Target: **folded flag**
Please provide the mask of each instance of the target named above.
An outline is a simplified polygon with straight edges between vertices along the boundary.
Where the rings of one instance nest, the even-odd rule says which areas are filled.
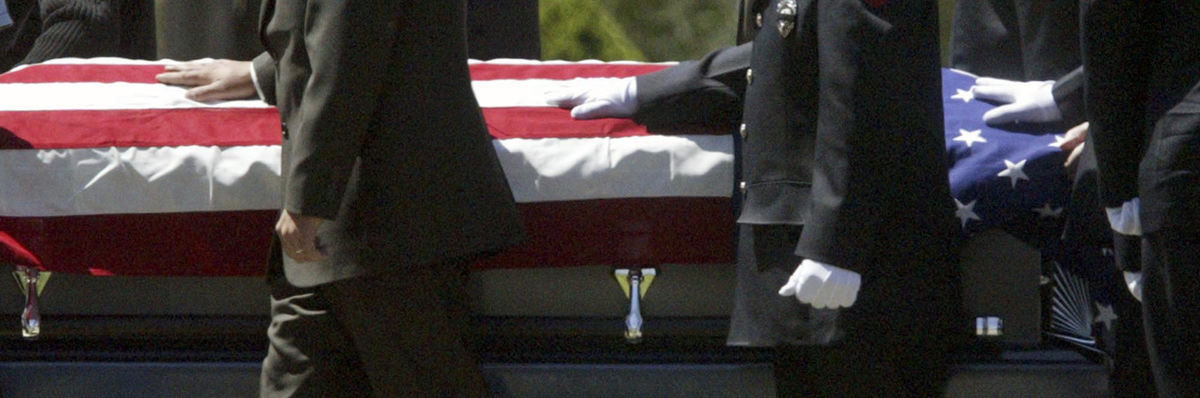
[[[969,235],[988,229],[999,228],[1035,246],[1044,246],[1061,235],[1069,187],[1068,175],[1063,165],[1067,156],[1061,149],[1064,139],[1062,126],[1038,124],[987,126],[981,116],[996,105],[973,98],[972,91],[976,77],[961,71],[945,69],[943,73],[943,91],[947,156],[952,191],[957,207],[956,216],[965,234]]]

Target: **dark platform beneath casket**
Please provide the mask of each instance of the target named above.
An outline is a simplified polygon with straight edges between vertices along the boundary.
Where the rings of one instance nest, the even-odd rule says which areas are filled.
[[[616,364],[543,362],[523,363],[488,362],[483,365],[485,373],[500,397],[770,397],[774,395],[770,365],[762,362],[708,363],[664,362],[655,363]],[[244,360],[216,362],[76,362],[72,361],[0,362],[0,395],[12,397],[251,397],[256,395],[259,363]],[[966,362],[958,366],[948,388],[946,397],[1109,397],[1104,369],[1069,351],[1008,352],[1004,357],[988,361]]]
[[[477,272],[472,289],[476,298],[476,322],[489,382],[511,397],[774,397],[769,352],[726,347],[723,342],[732,294],[732,267],[724,265],[667,265],[657,267],[658,275],[642,302],[645,336],[640,344],[628,344],[622,335],[629,303],[613,278],[611,267],[585,267],[485,270]],[[42,299],[44,329],[38,340],[22,340],[16,320],[21,296],[12,289],[0,289],[0,304],[10,326],[0,328],[0,397],[248,397],[256,395],[259,362],[265,353],[266,287],[259,277],[96,277],[57,274]],[[1078,353],[1040,338],[1041,333],[1037,286],[1039,256],[1002,235],[988,236],[988,245],[968,248],[969,261],[965,295],[971,316],[997,316],[1005,320],[1002,336],[982,336],[959,356],[947,397],[1109,397],[1107,369]]]

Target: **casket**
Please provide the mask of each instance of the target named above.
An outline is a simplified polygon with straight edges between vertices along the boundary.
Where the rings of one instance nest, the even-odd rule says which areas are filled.
[[[169,62],[98,58],[57,60],[0,74],[0,263],[55,276],[38,303],[50,329],[65,335],[101,333],[75,320],[115,319],[106,330],[125,334],[118,325],[152,319],[167,322],[138,328],[169,334],[208,329],[257,333],[264,324],[268,298],[262,280],[268,239],[279,207],[279,119],[275,108],[253,100],[207,104],[184,100],[182,88],[156,84],[153,77]],[[648,328],[648,333],[692,335],[720,342],[732,297],[734,155],[731,135],[708,131],[651,131],[626,119],[573,120],[567,111],[544,104],[543,93],[566,80],[632,76],[670,67],[669,63],[500,60],[471,63],[472,81],[497,151],[531,236],[529,243],[478,263],[473,282],[477,313],[489,333],[541,336],[597,333],[629,336],[634,327],[623,323],[635,314],[675,328]],[[1055,133],[1001,130],[981,125],[979,116],[991,106],[969,96],[974,77],[956,71],[944,70],[947,156],[963,234],[982,237],[985,243],[968,245],[967,254],[984,286],[1005,277],[1006,292],[1035,297],[994,300],[995,289],[982,289],[979,314],[1037,323],[1038,253],[999,229],[1017,229],[1033,236],[1060,228],[1066,181]],[[24,283],[21,289],[0,289],[4,314],[21,313],[22,293],[38,289]],[[1036,342],[1038,333],[1009,328],[1009,335]],[[189,320],[241,319],[198,327]],[[1009,270],[991,275],[998,266]]]

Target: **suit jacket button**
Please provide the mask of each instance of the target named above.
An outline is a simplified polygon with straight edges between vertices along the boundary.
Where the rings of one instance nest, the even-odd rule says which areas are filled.
[[[745,181],[741,181],[738,186],[740,193],[745,194],[747,189],[747,184]]]
[[[753,83],[753,70],[751,69],[747,69],[746,74],[746,80],[748,85]]]
[[[755,24],[757,28],[761,28],[763,24],[763,17],[761,13],[757,13],[755,19]]]
[[[747,131],[747,125],[744,123],[742,123],[739,128],[739,133],[743,140],[747,139],[748,132]]]

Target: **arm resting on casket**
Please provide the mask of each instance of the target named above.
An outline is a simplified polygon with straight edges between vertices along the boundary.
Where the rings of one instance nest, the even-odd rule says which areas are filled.
[[[583,79],[574,79],[557,88],[546,93],[548,103],[563,108],[571,108],[571,117],[582,120],[605,118],[630,118],[634,113],[638,106],[636,81],[634,77],[625,77],[621,78]]]
[[[632,118],[639,123],[651,127],[689,125],[722,126],[735,126],[741,121],[743,97],[746,85],[746,71],[749,67],[752,45],[748,43],[739,46],[726,48],[715,51],[698,60],[686,61],[667,69],[636,77],[639,107]]]
[[[273,105],[275,101],[275,63],[268,53],[264,52],[251,61],[215,60],[206,59],[167,65],[164,72],[156,75],[156,80],[161,83],[189,87],[186,93],[187,98],[202,102],[244,99],[255,97]]]
[[[213,60],[206,59],[176,64],[165,65],[165,72],[156,75],[156,79],[161,83],[189,87],[185,94],[188,99],[200,102],[205,102],[248,99],[256,97],[261,99],[262,95],[256,85],[253,71],[252,62],[228,60],[227,59]]]
[[[546,94],[548,104],[571,109],[571,116],[577,119],[616,118],[633,118],[636,122],[651,128],[665,128],[695,126],[730,127],[737,125],[741,118],[746,73],[749,63],[751,44],[717,50],[698,60],[686,61],[667,69],[630,78],[586,79],[575,79]]]

